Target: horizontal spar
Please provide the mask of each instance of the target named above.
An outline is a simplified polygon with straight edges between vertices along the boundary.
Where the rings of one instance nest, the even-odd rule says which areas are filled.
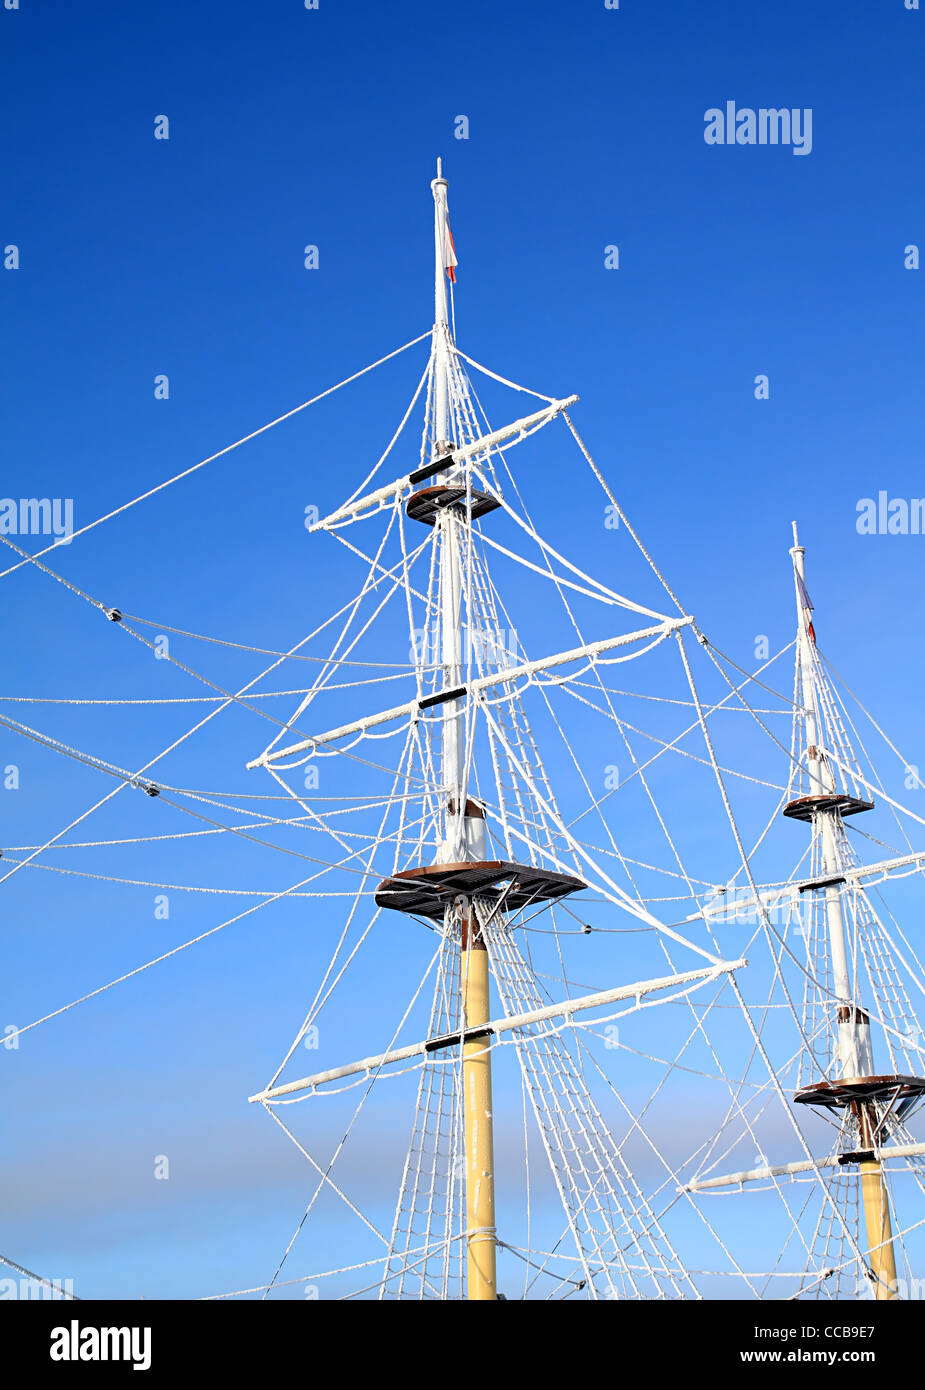
[[[519,1014],[488,1022],[474,1031],[479,1035],[503,1033],[554,1017],[567,1017],[576,1012],[629,998],[637,998],[665,989],[693,983],[705,983],[746,966],[747,960],[741,959],[730,963],[722,962],[717,966],[630,984],[564,1001]],[[425,1055],[434,1049],[434,1044],[447,1045],[447,1039],[428,1039],[282,1085],[249,1097],[250,1102],[262,1102],[316,1087],[323,1083],[374,1070],[388,1064]]]
[[[759,1181],[778,1176],[785,1176],[839,1166],[839,1157],[835,1155],[813,1161],[802,1160],[784,1164],[753,1169],[702,1180],[696,1180],[685,1185],[682,1190],[695,1192],[729,1186],[737,1186],[749,1181]],[[870,1150],[874,1157],[879,1160],[925,1155],[925,1144],[913,1144]]]
[[[865,878],[881,874],[888,874],[891,870],[914,866],[925,862],[925,850],[897,856],[865,864],[844,867],[835,874],[823,877],[794,880],[790,883],[758,891],[758,899],[763,906],[771,908],[789,899],[795,899],[806,892],[838,882],[857,882]],[[717,917],[756,906],[755,896],[750,892],[730,886],[719,891],[716,897],[707,902],[701,912],[689,915],[685,920],[693,921],[703,917]]]
[[[445,465],[447,469],[485,450],[527,433],[532,428],[551,422],[557,415],[577,402],[579,396],[573,395],[565,399],[552,402],[549,406],[458,448],[454,448]],[[349,519],[370,507],[380,506],[412,485],[415,475],[419,475],[422,470],[414,470],[389,484],[349,503],[309,527],[309,531],[313,532]]]
[[[479,678],[447,692],[442,692],[378,712],[325,732],[299,741],[282,749],[266,752],[246,765],[248,769],[269,765],[273,761],[294,755],[338,739],[428,708],[449,699],[457,699],[469,694],[477,694],[484,689],[574,661],[598,655],[613,649],[678,629],[693,622],[692,616],[679,619],[666,619],[657,625],[609,639],[605,639]]]

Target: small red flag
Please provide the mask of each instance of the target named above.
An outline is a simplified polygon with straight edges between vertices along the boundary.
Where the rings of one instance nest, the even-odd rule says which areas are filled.
[[[445,218],[445,235],[444,256],[446,272],[450,281],[455,284],[456,280],[455,268],[458,264],[455,252],[455,248],[448,218]]]

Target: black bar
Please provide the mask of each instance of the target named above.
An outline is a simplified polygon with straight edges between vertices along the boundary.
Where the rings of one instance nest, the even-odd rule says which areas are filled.
[[[471,1029],[467,1029],[464,1033],[457,1032],[426,1041],[424,1047],[425,1052],[432,1052],[459,1044],[461,1040],[467,1042],[492,1035],[494,1030],[489,1027],[479,1027]]]
[[[845,876],[836,876],[822,879],[818,879],[799,888],[801,894],[808,891],[812,891],[830,886],[845,884],[847,880]]]
[[[450,454],[434,461],[416,470],[409,475],[409,481],[413,484],[424,480],[442,471],[449,470],[455,463],[454,457]]]
[[[280,1375],[304,1375],[306,1338],[349,1346],[351,1360],[367,1384],[382,1376],[379,1329],[388,1338],[395,1326],[390,1306],[366,1295],[368,1301],[333,1304],[339,1289],[328,1292],[323,1281],[279,1287],[266,1302],[259,1293],[223,1301],[169,1300],[0,1300],[0,1333],[5,1347],[13,1347],[23,1372],[9,1383],[53,1385],[134,1383],[133,1360],[76,1361],[74,1335],[68,1337],[68,1364],[50,1360],[50,1350],[77,1319],[79,1330],[123,1327],[144,1332],[151,1365],[136,1385],[176,1387],[178,1371],[212,1384],[231,1376],[250,1385],[266,1383],[269,1365]],[[907,1371],[920,1335],[921,1303],[912,1292],[906,1299],[875,1302],[871,1292],[855,1301],[785,1302],[744,1299],[678,1299],[602,1301],[598,1309],[563,1308],[558,1317],[564,1335],[578,1337],[602,1364],[613,1355],[614,1340],[637,1340],[651,1361],[689,1381],[692,1366],[703,1366],[705,1382],[751,1387],[754,1363],[770,1357],[780,1387],[799,1365],[824,1356],[823,1365],[868,1357],[869,1384],[884,1383],[894,1372]],[[538,1382],[549,1373],[541,1358],[550,1328],[548,1303],[537,1299],[532,1314],[526,1306],[517,1325],[526,1347],[525,1375]],[[449,1339],[464,1326],[465,1304],[449,1295],[444,1315],[433,1305],[420,1312]],[[505,1301],[523,1301],[523,1276],[501,1273]],[[579,1275],[572,1276],[560,1298],[574,1305],[587,1297]],[[806,1377],[806,1386],[826,1384],[825,1375]],[[217,1292],[209,1283],[202,1292]]]
[[[467,693],[467,687],[464,686],[441,692],[435,695],[423,699],[419,701],[419,709],[423,710],[463,696]]]

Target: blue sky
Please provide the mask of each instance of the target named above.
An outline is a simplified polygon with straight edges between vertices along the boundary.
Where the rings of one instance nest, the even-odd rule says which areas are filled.
[[[5,150],[0,245],[19,247],[19,270],[0,270],[4,334],[2,496],[73,497],[80,527],[428,329],[432,320],[432,174],[442,154],[459,264],[456,304],[459,345],[496,371],[551,395],[580,394],[575,421],[652,553],[715,644],[747,665],[762,633],[775,651],[791,638],[790,520],[799,518],[821,644],[913,763],[921,761],[922,536],[859,536],[855,526],[859,498],[922,496],[922,277],[904,266],[904,247],[925,242],[920,136],[923,15],[895,0],[838,9],[811,4],[468,4],[272,3],[21,4],[0,12]],[[95,1294],[190,1296],[264,1282],[305,1204],[305,1165],[244,1098],[275,1069],[326,954],[290,902],[29,1034],[5,1055],[3,1178],[8,1255]],[[302,526],[305,505],[332,506],[353,490],[395,427],[425,361],[420,347],[347,395],[310,411],[48,557],[55,570],[92,595],[152,622],[283,650],[344,599],[357,570]],[[19,1026],[231,914],[227,901],[172,899],[170,923],[153,920],[151,891],[25,871],[8,880],[2,1020]],[[2,578],[5,694],[103,698],[188,694],[192,686],[47,576],[28,568]],[[527,471],[541,531],[607,582],[649,583],[601,521],[603,509],[563,431]],[[111,788],[108,779],[3,731],[0,762],[21,767],[20,789],[0,792],[0,844],[41,844]],[[191,723],[188,709],[127,713],[2,704],[1,712],[122,766],[138,766]],[[726,104],[813,109],[813,150],[705,144],[704,112]],[[262,729],[236,713],[191,745],[188,786],[244,788],[243,760],[261,749]],[[238,881],[239,845],[180,843],[170,862],[141,847],[111,873],[198,883]],[[171,651],[218,682],[247,681],[262,665],[251,655],[178,642]],[[119,835],[127,793],[93,821],[93,838]],[[151,1181],[153,1154],[172,1156],[171,1182]],[[494,419],[523,405],[487,393]],[[169,400],[155,400],[154,377],[169,375]],[[606,246],[620,246],[620,270],[605,270]],[[305,245],[319,247],[319,269],[303,268]],[[754,399],[756,375],[768,375],[769,400]],[[528,589],[515,577],[512,600],[528,609]],[[153,138],[159,114],[169,117],[170,140]],[[131,806],[136,829],[155,802]]]

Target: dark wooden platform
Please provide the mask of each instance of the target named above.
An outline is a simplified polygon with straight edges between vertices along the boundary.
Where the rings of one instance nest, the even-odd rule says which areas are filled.
[[[407,500],[405,510],[409,518],[433,526],[440,511],[451,506],[466,514],[467,492],[464,484],[437,484],[415,491]],[[489,494],[473,489],[471,493],[471,518],[475,520],[499,508],[499,501]]]
[[[509,861],[475,861],[460,863],[430,865],[403,871],[381,882],[374,895],[377,906],[442,921],[445,907],[461,895],[496,902],[504,895],[504,912],[515,912],[531,904],[553,901],[585,888],[587,884],[575,877]]]
[[[850,796],[846,794],[834,793],[810,795],[795,799],[785,806],[782,813],[786,817],[809,822],[818,811],[837,810],[843,817],[873,809],[874,803]]]
[[[794,1102],[830,1108],[844,1108],[856,1103],[881,1100],[902,1102],[925,1094],[925,1078],[907,1075],[888,1074],[866,1077],[823,1081],[806,1087],[795,1093]]]

